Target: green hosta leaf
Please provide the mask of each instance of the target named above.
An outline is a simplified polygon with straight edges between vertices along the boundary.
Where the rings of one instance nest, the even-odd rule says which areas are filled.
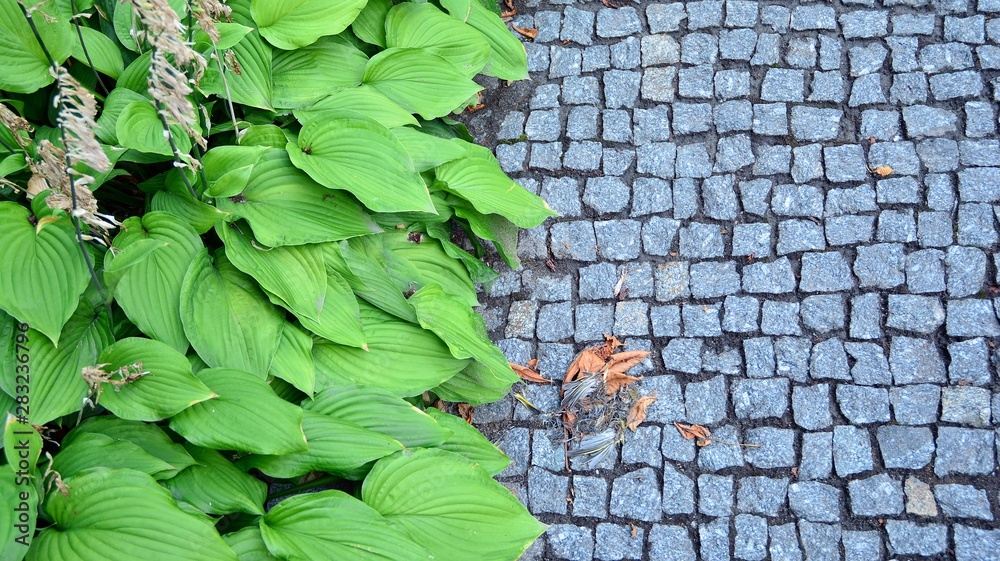
[[[237,44],[248,34],[254,29],[248,26],[237,23],[225,22],[215,22],[215,27],[219,31],[220,37],[218,43],[214,44],[205,32],[199,28],[194,28],[193,39],[195,49],[207,55],[210,52],[222,52],[232,48]]]
[[[0,267],[0,308],[21,321],[27,323],[53,341],[58,341],[64,325],[73,313],[90,279],[81,249],[77,244],[73,227],[68,216],[36,227],[27,209],[16,203],[0,202]]]
[[[232,264],[245,273],[251,275],[265,290],[276,295],[297,315],[317,319],[324,307],[324,299],[327,289],[327,277],[322,248],[318,245],[283,246],[267,248],[256,243],[245,224],[237,223],[227,223],[216,227],[216,232],[225,244],[226,254]]]
[[[270,304],[253,279],[236,269],[225,257],[221,251],[216,254],[216,262],[213,267],[206,250],[202,250],[190,265],[182,287],[180,310],[185,332],[194,348],[205,362],[213,367],[235,368],[249,372],[263,378],[269,370],[271,359],[278,345],[284,320],[280,311]]]
[[[227,51],[233,53],[228,61],[224,55],[221,74],[218,60],[209,65],[199,85],[200,89],[206,93],[220,96],[236,103],[267,110],[271,109],[272,84],[271,80],[272,48],[263,39],[255,28]],[[250,0],[231,0],[226,4],[232,8],[232,18],[234,22],[247,27],[255,27],[251,14]]]
[[[141,422],[124,420],[111,415],[103,415],[89,418],[69,433],[61,443],[63,447],[67,447],[80,435],[90,434],[107,436],[117,441],[122,441],[134,444],[147,453],[169,464],[171,469],[160,476],[174,474],[196,463],[192,457],[181,445],[174,443],[168,435],[158,426]]]
[[[381,234],[386,246],[396,258],[393,263],[394,267],[400,263],[406,263],[417,272],[414,287],[418,288],[431,284],[436,284],[442,287],[446,293],[469,306],[479,306],[474,286],[465,267],[459,262],[449,257],[435,239],[421,236],[419,243],[415,243],[405,231],[392,231]]]
[[[283,150],[289,140],[285,130],[275,125],[266,125],[253,125],[248,128],[242,130],[242,138],[240,142],[242,146],[259,146],[271,148],[277,148]]]
[[[204,194],[210,197],[230,197],[236,195],[244,190],[255,166],[265,151],[266,147],[256,146],[248,146],[226,145],[211,149],[205,155],[202,161],[208,185]]]
[[[517,226],[499,214],[482,214],[463,202],[463,204],[455,204],[454,209],[455,214],[461,218],[466,220],[476,236],[494,242],[494,246],[509,267],[515,270],[520,267],[520,262],[517,256],[518,230]]]
[[[26,331],[27,342],[17,335],[22,333],[11,324],[0,331],[6,340],[5,347],[13,351],[0,356],[3,366],[0,384],[8,395],[17,395],[16,386],[25,383],[23,376],[28,374],[30,389],[30,411],[26,412],[21,408],[15,408],[14,414],[27,416],[30,423],[40,425],[80,409],[89,392],[89,388],[81,376],[81,368],[96,365],[100,351],[112,343],[113,339],[105,308],[95,308],[89,300],[85,298],[80,301],[76,310],[63,329],[58,348],[44,335],[32,329]]]
[[[237,532],[223,535],[223,539],[233,550],[237,555],[240,561],[280,561],[278,558],[271,555],[261,535],[260,527],[256,525],[244,528]]]
[[[367,305],[361,305],[362,324],[368,341],[368,351],[326,342],[316,342],[313,351],[317,372],[334,380],[343,380],[347,383],[384,388],[398,396],[413,396],[438,385],[460,371],[467,364],[467,360],[454,358],[443,341],[432,333],[412,324],[401,321],[381,311]]]
[[[122,45],[129,50],[135,52],[139,52],[142,50],[137,43],[136,34],[138,29],[140,31],[143,25],[135,20],[134,10],[131,3],[124,3],[118,2],[115,7],[112,21],[115,33]],[[168,0],[169,7],[181,18],[187,13],[187,3],[183,0]]]
[[[446,162],[461,158],[465,155],[465,149],[457,144],[433,135],[427,134],[408,127],[401,127],[390,130],[401,143],[413,162],[416,170],[421,172],[430,170]]]
[[[533,518],[513,494],[491,478],[483,468],[451,452],[435,449],[422,449],[411,452],[398,453],[377,462],[362,486],[362,499],[393,524],[405,530],[412,539],[432,552],[436,559],[446,561],[475,559],[485,561],[516,559],[547,527]]]
[[[313,333],[333,342],[353,347],[366,348],[366,339],[360,319],[358,302],[354,295],[348,282],[336,271],[326,268],[326,295],[322,311],[316,320],[303,316],[298,317],[304,327]]]
[[[116,136],[122,146],[142,152],[168,156],[173,156],[173,152],[168,141],[164,135],[164,129],[159,115],[154,105],[148,101],[134,101],[123,108],[116,123]],[[170,132],[180,153],[185,154],[191,150],[191,140],[180,126],[170,125]]]
[[[483,286],[484,291],[488,292],[494,282],[500,275],[488,265],[461,247],[451,242],[451,235],[450,224],[436,224],[424,224],[427,234],[438,241],[445,253],[454,259],[459,260],[465,267],[472,281]]]
[[[289,51],[278,51],[274,54],[272,66],[272,80],[273,84],[272,103],[277,108],[292,109],[310,105],[336,89],[358,87],[361,83],[368,57],[362,52],[345,40],[338,37],[325,37],[307,47]]]
[[[8,412],[5,423],[3,438],[4,454],[8,464],[23,473],[35,473],[37,463],[42,451],[42,437],[30,424],[26,424]]]
[[[3,62],[4,72],[0,73],[0,90],[22,93],[31,93],[53,82],[49,61],[45,48],[59,66],[70,56],[73,47],[72,30],[68,20],[56,17],[55,3],[47,3],[37,7],[40,13],[36,13],[32,19],[44,44],[44,48],[36,38],[17,0],[0,0],[0,58]]]
[[[114,239],[112,247],[127,253],[130,247],[147,239],[164,243],[165,247],[155,250],[123,273],[115,288],[115,299],[135,325],[146,334],[169,345],[181,353],[186,352],[188,344],[179,313],[182,284],[188,268],[203,245],[198,233],[187,223],[170,213],[153,211],[142,216],[129,218],[123,222],[120,233]],[[115,257],[113,261],[106,259],[106,268],[123,257]]]
[[[247,187],[240,196],[229,199],[216,199],[217,206],[221,210],[248,221],[257,239],[268,247],[336,241],[381,231],[357,202],[348,194],[327,189],[314,181],[304,172],[292,165],[288,154],[282,150],[266,152],[255,167]]]
[[[389,130],[371,119],[337,118],[335,119],[313,120],[304,125],[296,142],[289,142],[287,149],[294,165],[308,173],[312,178],[328,188],[346,190],[354,195],[371,210],[382,212],[433,211],[428,191],[403,146]]]
[[[27,557],[28,561],[133,561],[139,551],[144,561],[238,561],[236,556],[220,537],[210,522],[193,517],[179,508],[170,493],[149,476],[134,470],[115,470],[99,468],[67,479],[66,483],[70,488],[69,497],[57,492],[50,493],[45,503],[45,510],[54,524],[38,533]]]
[[[220,515],[241,512],[263,516],[267,486],[264,482],[242,471],[216,451],[188,444],[184,447],[198,463],[186,469],[165,483],[175,499],[189,503],[206,513]]]
[[[81,25],[79,30],[83,37],[83,44],[74,29],[72,33],[73,41],[72,57],[84,65],[88,65],[88,55],[96,70],[113,78],[117,79],[124,70],[124,63],[121,52],[113,40],[97,30]]]
[[[510,463],[510,459],[498,448],[488,440],[473,426],[463,419],[441,411],[435,408],[429,408],[426,412],[443,427],[450,429],[454,433],[443,443],[435,447],[456,453],[470,460],[481,467],[489,474],[495,476],[504,470]]]
[[[284,380],[308,395],[313,394],[315,387],[315,369],[312,356],[313,338],[293,323],[285,322],[282,331],[282,337],[272,361],[269,374],[278,378]]]
[[[442,0],[441,5],[455,18],[465,22],[482,33],[491,46],[492,50],[489,63],[482,73],[506,80],[522,80],[527,78],[527,56],[523,44],[513,35],[499,16],[485,7],[477,0]]]
[[[268,549],[280,558],[290,561],[341,561],[348,559],[355,561],[406,561],[429,560],[434,558],[424,548],[417,544],[404,533],[388,523],[375,510],[341,491],[330,490],[317,493],[293,496],[280,502],[260,521],[260,531]]]
[[[511,179],[501,170],[497,161],[487,149],[482,149],[470,145],[467,157],[444,164],[436,169],[436,179],[446,183],[447,190],[458,195],[467,200],[482,214],[500,214],[521,228],[532,228],[542,223],[546,218],[556,215],[542,199],[530,193]]]
[[[176,472],[171,465],[145,451],[136,445],[126,440],[117,440],[101,434],[79,434],[70,445],[61,447],[60,452],[55,456],[51,468],[65,478],[78,474],[90,468],[101,467],[116,469],[133,469],[154,477],[159,473]]]
[[[288,454],[307,450],[306,440],[302,430],[302,409],[277,397],[265,381],[247,372],[229,369],[211,368],[198,373],[198,378],[219,396],[209,401],[196,404],[175,416],[170,420],[170,428],[196,445],[209,448],[266,454]]]
[[[149,207],[149,211],[164,211],[180,218],[186,222],[199,234],[203,234],[211,230],[216,223],[230,214],[213,206],[192,198],[187,192],[173,191],[157,191],[153,197]]]
[[[151,51],[147,51],[128,64],[116,82],[116,88],[127,89],[142,95],[147,99],[149,69],[151,61]]]
[[[472,309],[447,293],[438,285],[430,284],[413,293],[409,300],[415,311],[421,326],[432,331],[447,343],[453,355],[459,358],[473,358],[489,369],[497,378],[504,379],[511,369],[506,358],[500,350],[490,342],[484,320]]]
[[[365,5],[365,0],[251,0],[251,13],[259,28],[260,33],[273,45],[279,48],[290,50],[308,46],[324,36],[335,35],[346,29],[357,16]]]
[[[365,236],[353,244],[346,242],[325,246],[325,257],[327,265],[343,277],[349,284],[354,293],[380,309],[412,323],[416,323],[416,316],[404,297],[404,289],[400,289],[400,283],[390,276],[386,258],[392,260],[392,254],[385,251],[379,236]],[[379,251],[368,250],[373,246]]]
[[[423,4],[403,3],[392,8],[385,19],[385,46],[389,48],[395,47],[420,48],[440,56],[469,77],[475,76],[485,67],[491,56],[491,47],[483,35],[473,27],[447,15],[431,3]]]
[[[294,112],[296,119],[303,124],[318,118],[322,119],[330,115],[343,115],[348,111],[376,121],[387,128],[392,129],[408,125],[419,126],[418,122],[413,115],[379,92],[366,85],[354,88],[341,89],[321,99],[305,109],[299,109]]]
[[[32,542],[36,527],[38,500],[38,492],[34,484],[28,486],[27,481],[18,477],[11,465],[0,466],[0,507],[3,511],[0,515],[0,557],[6,561],[20,561],[27,554],[29,546]],[[22,499],[22,493],[28,493],[27,501]]]
[[[272,477],[289,478],[301,476],[313,471],[322,471],[350,476],[367,464],[404,448],[401,443],[387,436],[335,418],[310,411],[303,411],[303,427],[309,450],[297,453],[270,456],[252,455],[240,460],[240,464],[247,469],[255,468]]]
[[[496,401],[502,398],[508,394],[513,384],[521,380],[512,371],[506,375],[497,376],[488,368],[477,362],[473,361],[463,370],[437,387],[432,390],[444,400],[452,402],[464,402],[473,405],[479,405]]]
[[[214,398],[214,393],[192,374],[190,364],[184,355],[167,345],[155,340],[136,338],[126,338],[103,350],[99,359],[107,372],[113,372],[121,368],[141,364],[141,371],[149,373],[136,380],[114,389],[110,384],[104,384],[99,403],[120,418],[141,421],[158,421],[172,416],[195,404]]]
[[[369,0],[352,24],[352,30],[357,37],[367,43],[381,47],[386,47],[386,34],[385,23],[386,17],[393,4],[391,0]]]
[[[461,107],[482,88],[445,59],[424,49],[408,48],[390,48],[370,59],[362,81],[382,93],[412,113],[416,113],[428,120],[446,115]]]
[[[314,397],[301,403],[304,409],[339,419],[388,436],[397,440],[407,447],[422,447],[439,446],[451,437],[451,431],[441,426],[432,417],[390,392],[380,388],[352,386],[332,386],[325,389]]]

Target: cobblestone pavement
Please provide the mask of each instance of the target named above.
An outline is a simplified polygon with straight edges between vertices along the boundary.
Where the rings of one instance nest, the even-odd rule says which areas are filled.
[[[998,292],[1000,179],[997,103],[1000,99],[1000,0],[901,0],[641,2],[615,10],[594,1],[533,0],[512,22],[538,31],[527,47],[532,79],[500,88],[491,109],[474,114],[470,126],[479,139],[494,146],[505,171],[545,198],[562,216],[521,236],[522,269],[502,276],[483,311],[494,338],[516,363],[537,357],[542,375],[559,380],[575,353],[613,332],[631,348],[652,350],[639,390],[659,395],[646,421],[599,470],[565,469],[557,412],[558,384],[517,388],[549,415],[533,413],[511,399],[475,410],[475,420],[514,460],[501,477],[550,528],[524,559],[763,560],[1000,559],[997,453],[1000,419]],[[746,449],[717,442],[701,449],[680,437],[672,421],[706,424],[719,440],[761,445]]]

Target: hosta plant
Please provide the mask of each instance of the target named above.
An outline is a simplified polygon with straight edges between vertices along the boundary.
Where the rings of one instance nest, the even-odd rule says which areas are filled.
[[[525,51],[493,10],[476,0],[397,2],[390,0],[0,0],[0,409],[7,412],[0,480],[0,559],[49,561],[134,560],[514,560],[544,529],[493,476],[505,468],[508,459],[464,420],[429,406],[446,402],[484,403],[502,397],[517,379],[476,313],[477,286],[488,286],[498,274],[482,259],[488,253],[515,267],[517,228],[536,226],[553,212],[503,173],[494,157],[447,116],[478,102],[477,74],[515,81],[526,77]]]

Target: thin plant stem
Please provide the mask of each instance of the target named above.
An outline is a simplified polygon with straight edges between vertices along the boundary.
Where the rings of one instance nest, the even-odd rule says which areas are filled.
[[[71,9],[74,15],[71,19],[74,25],[84,53],[88,65],[92,71],[96,80],[96,82],[104,91],[106,95],[110,93],[110,91],[104,83],[94,65],[92,61],[85,43],[80,25],[76,20],[76,0],[70,0]]]
[[[77,241],[79,245],[89,272],[108,313],[109,322],[113,322],[113,317],[110,302],[98,277],[84,239],[78,216],[71,212],[70,217],[75,230]],[[27,21],[39,45],[51,66],[54,73],[58,72],[58,67],[45,44],[31,16],[20,1],[18,5]],[[69,162],[67,161],[66,173],[68,178],[71,197],[72,209],[77,209],[77,196],[74,177],[69,171]],[[65,128],[60,127],[62,141],[64,148],[68,146]],[[60,98],[60,105],[63,103]]]
[[[161,102],[157,101],[157,112],[165,132],[165,134],[174,157],[175,164],[182,164],[183,162],[180,152],[176,145],[164,112],[163,106]],[[199,198],[192,184],[183,171],[182,167],[181,170],[181,177],[191,196],[197,201]]]

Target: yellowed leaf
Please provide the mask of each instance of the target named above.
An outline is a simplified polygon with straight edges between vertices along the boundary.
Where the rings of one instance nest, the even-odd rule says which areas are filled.
[[[882,177],[886,177],[894,172],[893,168],[887,165],[881,165],[871,170],[872,174]]]
[[[551,383],[551,380],[543,377],[538,373],[532,369],[528,367],[514,363],[509,363],[513,371],[523,380],[531,382],[544,384]]]
[[[686,424],[675,422],[673,423],[683,438],[687,440],[695,439],[698,446],[706,446],[711,444],[711,433],[709,429],[700,425],[694,424]]]
[[[655,390],[651,395],[640,397],[636,402],[629,410],[627,416],[627,427],[634,432],[641,423],[645,420],[647,413],[646,411],[649,405],[656,402]]]
[[[642,380],[642,377],[634,377],[618,371],[607,371],[604,377],[606,395],[611,395],[623,388],[635,382]]]
[[[538,33],[538,30],[534,28],[521,28],[517,26],[512,26],[512,28],[518,33],[533,40],[535,39]]]

